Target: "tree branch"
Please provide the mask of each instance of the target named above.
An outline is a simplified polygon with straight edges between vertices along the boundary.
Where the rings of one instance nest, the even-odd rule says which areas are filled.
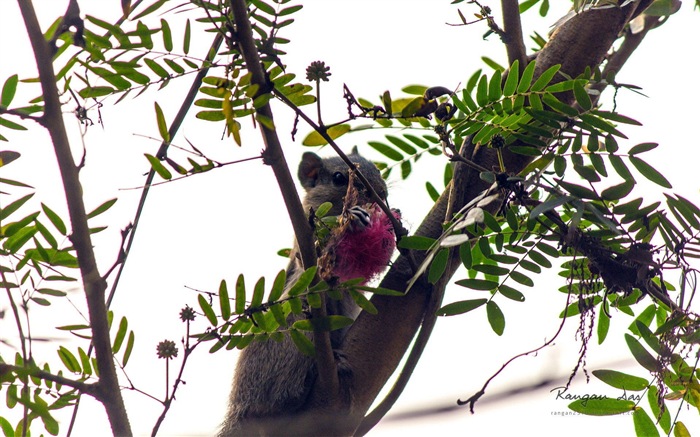
[[[31,115],[19,110],[14,109],[10,109],[1,105],[0,106],[0,114],[4,114],[13,115],[23,119],[31,120],[40,124],[42,123],[42,118]]]
[[[93,344],[95,348],[98,369],[100,377],[96,384],[95,397],[102,402],[105,408],[114,434],[122,436],[132,435],[128,418],[119,386],[113,359],[107,319],[107,309],[105,303],[105,293],[106,285],[97,268],[83,201],[78,169],[74,162],[63,120],[54,70],[49,45],[43,36],[33,7],[30,0],[18,0],[19,5],[25,24],[35,57],[45,104],[41,121],[49,132],[52,141],[63,183],[72,229],[70,239],[76,251],[87,301]]]
[[[263,156],[264,162],[271,167],[276,178],[292,223],[304,267],[308,268],[316,264],[316,255],[313,243],[313,235],[298,195],[278,137],[275,130],[269,126],[273,121],[273,115],[268,102],[256,109],[256,113],[265,145]],[[252,30],[247,13],[247,6],[245,0],[230,0],[235,28],[234,38],[248,69],[252,76],[251,83],[258,86],[257,96],[270,91],[270,87],[253,38]],[[313,335],[315,348],[318,377],[316,386],[325,408],[337,406],[339,402],[339,384],[337,370],[330,340],[330,332],[316,328]],[[321,295],[322,305],[318,308],[312,308],[312,318],[320,319],[326,316],[325,296]]]
[[[76,389],[82,393],[97,397],[97,388],[95,384],[87,383],[83,381],[78,381],[50,373],[37,368],[30,368],[13,365],[2,363],[0,363],[0,376],[10,372],[20,375],[25,375],[38,378]]]
[[[528,63],[526,52],[526,48],[524,43],[520,16],[518,0],[501,0],[501,6],[503,17],[503,26],[504,34],[501,36],[506,47],[509,65],[512,65],[515,60],[519,60],[519,64],[523,69]]]

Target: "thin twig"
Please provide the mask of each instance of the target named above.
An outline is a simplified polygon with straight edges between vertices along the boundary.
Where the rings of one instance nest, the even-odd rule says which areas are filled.
[[[186,325],[186,334],[184,342],[184,354],[178,375],[173,385],[172,393],[169,398],[166,394],[166,399],[163,403],[164,408],[163,411],[157,420],[152,431],[152,436],[155,437],[171,406],[173,401],[175,400],[175,396],[179,386],[183,381],[183,374],[189,357],[197,346],[202,342],[198,341],[191,347],[189,346],[190,330],[189,320]]]
[[[517,359],[540,351],[552,344],[558,337],[562,331],[567,318],[565,313],[557,330],[551,338],[547,340],[540,346],[531,350],[519,354],[512,357],[503,364],[498,371],[494,373],[491,377],[489,377],[480,390],[465,401],[460,400],[456,401],[459,406],[469,404],[470,412],[474,414],[474,405],[485,393],[487,388],[494,379],[510,364]],[[566,302],[565,309],[569,307],[571,295],[571,289],[569,289]]]

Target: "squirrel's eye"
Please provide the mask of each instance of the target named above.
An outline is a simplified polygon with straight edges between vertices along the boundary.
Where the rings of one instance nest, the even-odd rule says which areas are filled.
[[[343,173],[339,172],[335,172],[332,177],[332,181],[335,186],[343,186],[347,185],[348,181],[346,176]]]

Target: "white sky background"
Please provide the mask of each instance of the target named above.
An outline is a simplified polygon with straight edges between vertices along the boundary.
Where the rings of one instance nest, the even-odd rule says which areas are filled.
[[[243,272],[250,287],[262,275],[270,281],[287,262],[274,253],[291,245],[292,232],[271,170],[254,160],[152,189],[113,307],[118,318],[125,314],[136,333],[136,348],[126,371],[137,387],[158,397],[164,396],[164,363],[155,356],[156,343],[166,338],[179,342],[185,330],[177,314],[186,303],[196,308],[196,294],[184,287],[215,291],[222,277],[231,283]],[[485,55],[505,64],[505,51],[495,35],[483,42],[484,24],[453,28],[444,24],[459,22],[456,9],[446,1],[309,1],[281,35],[292,40],[284,60],[301,81],[308,63],[321,59],[332,68],[331,82],[323,84],[324,121],[330,122],[346,115],[341,86],[346,82],[356,96],[374,99],[388,88],[395,99],[406,84],[458,87],[478,68],[490,71],[479,59]],[[639,142],[658,141],[663,147],[642,156],[667,176],[677,192],[699,203],[697,118],[698,90],[692,81],[700,65],[693,51],[700,34],[690,0],[669,24],[651,33],[617,80],[642,86],[648,98],[623,90],[618,97],[618,111],[645,123],[643,128],[622,127],[631,140],[620,144],[624,150]],[[524,304],[496,298],[506,317],[506,331],[500,338],[491,331],[483,310],[440,320],[413,378],[393,412],[398,413],[431,406],[448,407],[472,395],[510,356],[538,346],[555,332],[565,296],[553,291],[564,283],[553,272],[538,279],[536,287],[525,290]],[[449,414],[399,421],[386,420],[371,433],[378,436],[437,434],[444,435],[512,435],[523,432],[547,435],[634,434],[631,417],[596,418],[552,415],[569,404],[549,392],[560,383],[500,402],[488,402],[489,395],[547,378],[566,377],[575,364],[579,345],[572,336],[578,322],[574,318],[554,346],[534,357],[520,358],[494,381],[472,416],[465,407]],[[171,121],[191,80],[188,76],[155,93],[155,88],[136,100],[127,99],[116,106],[108,99],[101,111],[105,127],[93,126],[84,138],[88,156],[82,178],[88,211],[110,198],[121,198],[114,208],[90,225],[110,225],[110,229],[95,236],[99,266],[103,273],[113,264],[119,244],[119,231],[132,220],[140,191],[123,189],[140,186],[149,167],[142,153],[156,153],[158,134],[151,100],[157,100]],[[191,357],[175,402],[161,429],[161,435],[211,435],[224,414],[235,358],[233,351],[210,354],[202,347]],[[11,141],[0,148],[19,151],[23,158],[2,169],[1,177],[24,181],[36,187],[35,203],[20,210],[28,215],[42,201],[65,216],[65,205],[51,144],[43,130],[24,121],[31,133],[2,131]],[[186,146],[185,137],[216,160],[227,161],[255,156],[263,146],[257,132],[246,121],[243,148],[236,147],[231,139],[221,140],[221,125],[195,120],[193,109],[174,142]],[[34,62],[16,2],[0,0],[0,82],[16,72],[23,78],[35,76]],[[431,204],[423,185],[426,178],[437,186],[442,182],[443,158],[424,158],[408,182],[392,177],[390,204],[401,209],[409,226],[415,229]],[[614,312],[607,341],[601,346],[590,343],[587,368],[592,371],[632,357],[619,337],[633,319]],[[82,321],[74,307],[58,301],[48,309],[38,308],[31,313],[34,334],[59,335],[52,327]],[[161,405],[137,393],[124,392],[134,432],[149,436]],[[274,109],[277,124],[293,174],[304,147],[299,143],[309,129],[301,125],[296,144],[290,141],[291,113],[278,105]],[[75,435],[85,436],[110,433],[101,405],[84,398]],[[110,20],[117,16],[119,2],[81,1],[82,12]],[[66,1],[42,0],[34,2],[44,28],[65,10]],[[560,12],[543,21],[533,9],[524,16],[527,36],[534,30],[545,36],[551,23],[566,12],[560,3]],[[579,377],[572,393],[621,395],[594,378],[587,387]],[[364,144],[370,134],[343,136],[340,143],[347,151],[356,143],[369,158],[382,159]],[[65,109],[76,156],[80,154],[81,141],[71,102]],[[36,356],[60,369],[54,344],[35,346]],[[9,311],[0,323],[0,338],[13,340],[17,333]],[[456,286],[448,289],[446,302],[472,298],[476,293]],[[194,33],[192,55],[202,56],[211,36]],[[647,203],[661,196],[662,190],[649,184],[635,194]],[[21,83],[16,105],[37,94],[36,88]],[[700,428],[697,412],[682,415],[691,432]],[[171,19],[176,51],[184,26]],[[84,308],[83,295],[76,289],[69,295],[77,308]],[[644,371],[632,361],[626,371],[647,378]],[[477,9],[462,4],[460,9],[467,17]],[[61,432],[66,432],[69,415],[61,416]],[[2,345],[4,357],[15,353]],[[371,134],[378,141],[388,132]],[[314,107],[304,107],[315,119]],[[201,317],[194,328],[206,326]],[[4,298],[0,310],[9,307]]]

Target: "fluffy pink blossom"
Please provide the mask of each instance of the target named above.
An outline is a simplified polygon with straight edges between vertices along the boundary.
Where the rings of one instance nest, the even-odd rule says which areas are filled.
[[[363,227],[359,226],[350,229],[342,236],[335,249],[336,260],[333,272],[341,282],[360,277],[364,278],[363,284],[369,282],[385,270],[396,247],[395,237],[390,219],[378,206],[372,205],[367,211],[370,215],[369,225]],[[391,210],[395,218],[400,219],[400,212],[396,210]]]

